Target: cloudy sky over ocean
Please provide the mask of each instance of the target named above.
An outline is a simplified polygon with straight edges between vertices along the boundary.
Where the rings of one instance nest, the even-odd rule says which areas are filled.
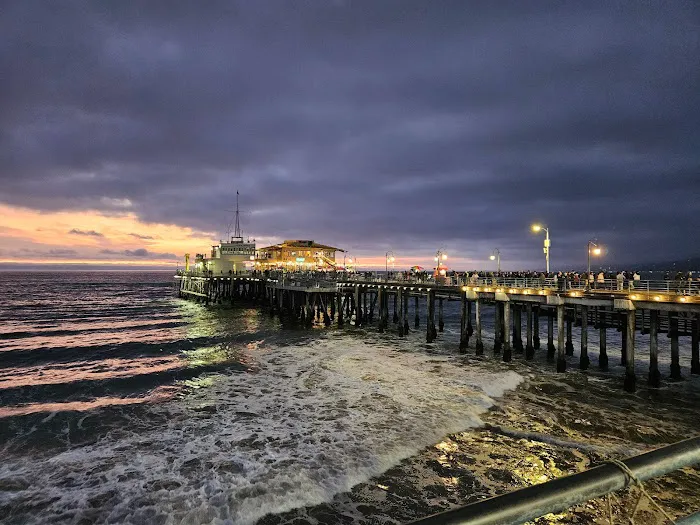
[[[542,239],[528,230],[532,221],[547,223],[552,234],[552,268],[585,265],[587,239],[599,239],[608,262],[668,260],[700,255],[700,9],[696,2],[489,2],[385,0],[225,2],[43,2],[24,0],[3,2],[0,35],[0,262],[78,262],[174,265],[185,252],[202,252],[225,234],[240,190],[244,234],[257,238],[258,246],[290,238],[312,239],[346,249],[367,264],[384,265],[384,252],[393,249],[401,266],[428,264],[438,247],[448,252],[455,268],[489,267],[491,250],[501,249],[504,268],[543,268]]]

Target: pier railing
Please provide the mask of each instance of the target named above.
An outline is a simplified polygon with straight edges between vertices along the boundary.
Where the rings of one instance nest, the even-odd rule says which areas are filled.
[[[612,461],[586,471],[508,493],[416,521],[411,525],[513,525],[520,524],[549,513],[561,512],[573,506],[627,487],[634,483],[640,485],[643,481],[664,475],[684,467],[700,464],[700,438],[696,437],[620,461]]]
[[[342,272],[319,273],[307,272],[271,272],[266,277],[289,283],[299,283],[308,287],[331,286],[336,282],[359,283],[380,283],[425,284],[448,287],[468,286],[485,288],[492,287],[514,289],[548,290],[561,292],[580,291],[589,293],[604,292],[615,292],[657,294],[677,296],[700,296],[700,280],[628,280],[620,281],[616,279],[592,280],[564,278],[480,276],[476,278],[465,275],[440,277],[436,278],[431,275],[415,275],[399,272],[390,276],[375,272],[352,273]],[[255,277],[266,278],[261,272],[244,272],[231,275],[212,275],[205,272],[181,272],[177,275],[202,278]]]

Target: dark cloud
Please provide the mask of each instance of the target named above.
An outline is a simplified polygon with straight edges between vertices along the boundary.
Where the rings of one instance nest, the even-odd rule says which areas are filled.
[[[143,248],[132,250],[128,249],[124,250],[118,250],[106,249],[100,250],[100,254],[117,255],[131,257],[157,259],[179,259],[179,257],[172,253],[162,253],[152,252]]]
[[[143,240],[153,240],[154,238],[153,236],[141,235],[142,234],[133,233],[129,233],[130,236]]]
[[[73,249],[69,249],[59,248],[46,250],[29,248],[20,248],[19,251],[21,255],[26,256],[38,257],[63,258],[73,258],[79,255],[77,251]]]
[[[208,2],[205,7],[169,2],[99,4],[75,1],[50,4],[28,1],[6,2],[0,24],[0,200],[39,209],[100,209],[110,213],[134,212],[145,221],[175,223],[206,231],[225,230],[240,189],[245,233],[261,236],[314,238],[361,253],[427,254],[442,246],[457,254],[485,261],[494,246],[503,250],[505,266],[542,265],[541,239],[528,232],[533,220],[545,221],[551,229],[553,266],[585,263],[585,241],[595,236],[608,246],[608,261],[682,257],[700,252],[697,218],[700,214],[700,9],[695,1],[622,4],[606,2],[486,2],[389,0],[281,2]]]
[[[92,230],[85,230],[75,229],[76,228],[72,229],[68,232],[69,234],[85,236],[101,237],[105,237],[102,233]]]

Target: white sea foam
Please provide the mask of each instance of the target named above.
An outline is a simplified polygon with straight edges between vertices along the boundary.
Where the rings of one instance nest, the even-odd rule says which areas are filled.
[[[415,350],[414,342],[365,342],[337,332],[308,345],[271,348],[249,346],[242,357],[256,364],[256,373],[208,376],[189,383],[190,391],[182,398],[150,407],[148,421],[136,420],[94,444],[72,448],[47,459],[7,458],[0,466],[0,484],[21,479],[18,490],[0,492],[0,505],[21,502],[30,509],[24,522],[77,521],[82,517],[98,517],[101,521],[138,524],[153,523],[252,523],[268,512],[281,512],[300,506],[318,504],[383,471],[450,433],[481,425],[480,417],[505,391],[516,387],[523,378],[512,371],[490,372],[481,367],[466,368],[458,357],[429,355]]]

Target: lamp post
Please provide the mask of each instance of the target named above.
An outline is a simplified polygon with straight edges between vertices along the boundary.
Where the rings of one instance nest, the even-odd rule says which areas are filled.
[[[531,226],[533,232],[537,233],[543,230],[545,233],[544,247],[543,250],[545,254],[546,260],[546,272],[549,273],[550,271],[550,258],[549,254],[550,246],[550,241],[549,232],[548,228],[538,224],[535,224]]]
[[[434,259],[437,263],[437,267],[436,269],[438,277],[440,274],[440,270],[441,262],[447,259],[447,255],[448,254],[444,253],[441,249],[436,252],[436,257],[435,255]]]
[[[495,249],[493,253],[490,256],[490,260],[496,260],[497,262],[497,272],[499,275],[501,271],[500,266],[500,251],[499,249]]]
[[[593,240],[589,240],[587,244],[587,279],[588,281],[591,271],[591,253],[597,256],[601,254],[601,249]],[[593,251],[590,247],[594,247]]]
[[[395,260],[395,255],[393,251],[387,251],[385,255],[385,269],[386,281],[388,281],[388,263],[391,262],[393,263]]]

